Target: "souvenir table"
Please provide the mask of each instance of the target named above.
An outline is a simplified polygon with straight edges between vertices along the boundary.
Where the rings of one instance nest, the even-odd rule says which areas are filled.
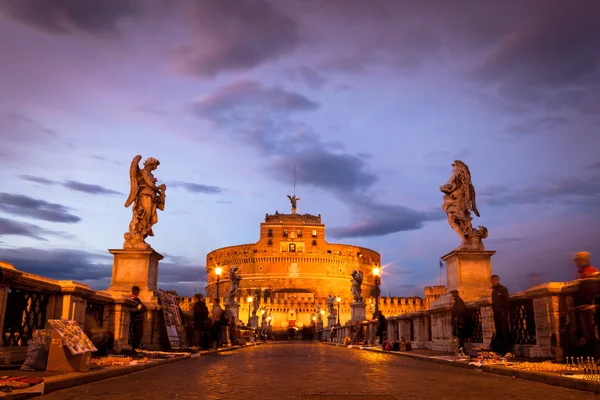
[[[44,382],[42,378],[28,378],[24,376],[16,377],[2,376],[0,379],[0,397],[6,396],[11,394],[26,393],[43,394],[44,388]]]

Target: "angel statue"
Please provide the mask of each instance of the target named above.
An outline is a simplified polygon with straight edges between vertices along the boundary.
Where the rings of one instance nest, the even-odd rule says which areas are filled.
[[[334,303],[335,305],[336,298],[330,294],[329,293],[327,300],[327,308],[328,306],[329,317],[335,316],[335,312]]]
[[[362,289],[363,275],[362,271],[353,270],[351,274],[352,279],[351,280],[352,285],[351,292],[354,298],[354,303],[358,303],[363,304]]]
[[[235,304],[235,296],[238,291],[240,282],[242,278],[237,272],[239,268],[238,266],[230,267],[229,276],[230,283],[229,290],[227,294],[227,299],[226,304]]]
[[[296,213],[297,206],[297,202],[301,199],[297,197],[296,197],[295,193],[293,196],[287,195],[291,203],[291,205],[292,213]]]
[[[260,303],[260,293],[258,293],[253,296],[253,301],[252,305],[253,305],[252,315],[255,317],[259,309]]]
[[[129,225],[129,230],[124,236],[125,240],[124,249],[151,249],[150,245],[144,241],[149,236],[154,236],[152,226],[158,222],[157,209],[164,212],[166,184],[156,185],[157,180],[152,173],[161,163],[156,159],[151,157],[144,162],[144,168],[140,169],[138,164],[143,156],[137,154],[133,159],[130,166],[130,191],[129,196],[125,204],[126,209],[133,204],[132,211],[132,219]]]
[[[452,173],[447,183],[441,186],[440,190],[444,193],[442,209],[447,213],[449,225],[453,228],[462,239],[462,244],[454,250],[469,250],[484,251],[484,246],[482,240],[488,236],[487,228],[480,226],[476,229],[472,227],[472,222],[471,211],[478,217],[480,216],[478,209],[477,211],[475,190],[471,180],[471,176],[470,171],[467,165],[461,161],[457,160],[452,164],[453,168]]]

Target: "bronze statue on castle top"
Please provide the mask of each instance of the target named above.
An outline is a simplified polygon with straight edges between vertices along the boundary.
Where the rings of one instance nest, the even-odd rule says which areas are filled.
[[[460,160],[456,160],[452,165],[453,169],[450,177],[446,184],[440,186],[440,191],[444,193],[442,209],[446,212],[449,224],[457,233],[461,238],[462,244],[454,250],[465,250],[484,251],[484,246],[482,240],[488,236],[488,232],[486,227],[480,226],[476,229],[472,227],[472,222],[471,211],[479,218],[480,215],[476,205],[476,197],[474,187],[472,183],[470,171],[467,165]]]

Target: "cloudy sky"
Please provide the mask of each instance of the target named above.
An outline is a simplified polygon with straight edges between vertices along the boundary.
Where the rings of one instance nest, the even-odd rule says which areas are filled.
[[[160,286],[187,294],[204,289],[206,252],[223,246],[255,242],[265,213],[289,211],[286,195],[292,192],[293,165],[297,165],[299,212],[323,215],[330,241],[366,246],[380,252],[386,267],[382,290],[393,295],[421,295],[423,286],[439,283],[439,258],[457,246],[460,240],[446,223],[439,186],[449,178],[452,160],[462,159],[471,169],[481,216],[473,221],[490,229],[486,247],[497,251],[492,264],[511,291],[525,289],[531,282],[573,279],[572,252],[585,249],[600,257],[600,2],[593,0],[564,1],[376,0],[291,0],[281,1],[185,0],[174,2],[155,0],[86,1],[66,0],[5,0],[0,3],[0,181],[0,258],[13,263],[18,269],[59,279],[73,279],[104,289],[110,282],[111,257],[107,249],[121,247],[131,211],[123,206],[129,189],[128,165],[136,154],[161,160],[155,176],[168,186],[166,207],[148,242],[166,257],[160,268]]]

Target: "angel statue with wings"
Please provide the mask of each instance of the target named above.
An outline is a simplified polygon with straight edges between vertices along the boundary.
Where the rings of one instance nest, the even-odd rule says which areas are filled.
[[[157,159],[150,157],[144,163],[144,168],[140,170],[139,165],[142,155],[136,155],[133,159],[130,166],[130,193],[125,205],[126,208],[133,204],[132,211],[132,219],[129,225],[129,232],[125,233],[124,249],[148,249],[152,247],[144,241],[149,236],[154,236],[152,226],[158,222],[157,209],[163,211],[165,203],[166,191],[166,185],[162,184],[158,186],[156,184],[157,180],[153,175],[152,171],[156,169],[160,163]]]
[[[296,197],[295,193],[293,196],[287,195],[291,203],[292,214],[293,213],[295,213],[297,208],[297,202],[301,199],[297,197]]]
[[[351,290],[354,299],[354,303],[363,303],[362,290],[363,275],[362,271],[353,270],[351,274],[352,279],[351,280],[352,285]]]
[[[327,300],[327,304],[329,315],[330,316],[328,317],[335,316],[335,311],[334,306],[336,299],[335,297],[330,294],[329,293]]]
[[[472,222],[471,211],[479,218],[480,215],[476,205],[476,199],[475,190],[471,180],[471,176],[470,171],[467,165],[461,161],[457,160],[452,164],[453,168],[452,173],[447,183],[441,186],[440,190],[444,193],[442,209],[446,212],[450,226],[454,229],[461,238],[462,244],[455,250],[471,250],[484,251],[484,246],[482,240],[486,238],[488,234],[487,228],[480,226],[478,230],[472,227]]]
[[[240,268],[237,266],[232,266],[229,271],[229,278],[230,282],[229,289],[227,295],[227,299],[226,304],[235,304],[235,297],[238,291],[240,282],[242,278],[237,272]]]

